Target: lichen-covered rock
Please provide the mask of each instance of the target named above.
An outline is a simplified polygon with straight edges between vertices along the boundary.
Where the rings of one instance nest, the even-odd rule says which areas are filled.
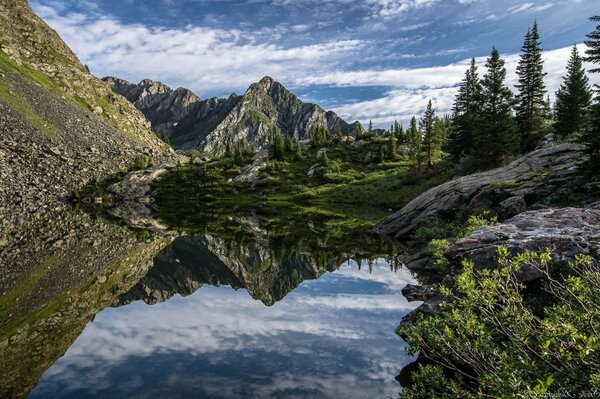
[[[417,197],[402,209],[379,223],[376,228],[377,232],[399,240],[411,235],[429,216],[447,217],[451,219],[462,206],[487,209],[500,207],[502,202],[508,214],[523,209],[518,197],[522,197],[527,207],[543,200],[548,200],[562,193],[559,189],[574,183],[579,177],[578,167],[585,159],[582,146],[574,144],[562,144],[539,149],[526,155],[503,167],[488,171],[458,178],[436,187]],[[506,202],[510,198],[514,199]]]
[[[494,267],[498,257],[497,252],[498,247],[502,246],[507,247],[511,254],[515,254],[527,251],[542,251],[549,248],[557,261],[566,262],[573,259],[579,254],[594,254],[600,250],[600,209],[588,208],[560,208],[524,212],[503,223],[486,226],[474,232],[467,237],[457,241],[447,252],[446,256],[453,264],[458,265],[464,258],[473,261],[477,267],[482,268]],[[537,276],[529,270],[524,270],[521,277],[524,280],[531,280]]]

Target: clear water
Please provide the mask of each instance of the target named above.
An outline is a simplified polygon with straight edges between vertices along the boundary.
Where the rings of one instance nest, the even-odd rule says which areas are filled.
[[[413,361],[404,351],[405,344],[394,332],[402,317],[421,303],[407,303],[400,290],[413,279],[408,270],[394,270],[384,258],[379,258],[368,268],[366,261],[360,269],[354,260],[335,265],[317,279],[302,281],[278,294],[243,288],[244,284],[223,285],[222,277],[214,286],[205,282],[192,293],[176,294],[164,301],[149,305],[132,294],[119,306],[101,311],[61,358],[44,373],[36,388],[30,394],[31,398],[358,398],[395,398],[402,388],[395,380],[402,367]],[[200,273],[205,265],[197,261],[189,267]],[[178,278],[183,285],[190,280],[189,276]],[[265,283],[261,274],[254,287]],[[170,265],[165,264],[162,273],[168,272]]]

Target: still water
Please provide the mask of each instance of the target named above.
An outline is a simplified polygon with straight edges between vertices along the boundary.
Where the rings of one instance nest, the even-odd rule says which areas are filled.
[[[3,340],[0,346],[3,379],[0,389],[7,397],[62,398],[395,398],[402,389],[395,379],[403,367],[415,360],[405,354],[405,342],[394,333],[401,318],[421,303],[407,301],[400,292],[407,283],[415,283],[412,275],[394,260],[395,249],[353,219],[319,215],[254,214],[221,218],[193,233],[179,234],[172,238],[133,236],[129,230],[98,221],[76,219],[71,237],[61,243],[37,247],[27,258],[35,270],[26,280],[3,297],[12,298],[2,325]]]

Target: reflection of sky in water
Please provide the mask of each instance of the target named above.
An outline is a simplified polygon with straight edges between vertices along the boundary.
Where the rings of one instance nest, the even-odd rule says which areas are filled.
[[[306,281],[271,308],[251,299],[245,290],[235,291],[227,287],[204,286],[191,296],[184,298],[177,296],[164,303],[150,306],[138,301],[124,307],[102,311],[60,360],[46,372],[31,396],[35,398],[71,398],[94,397],[111,398],[174,397],[189,398],[375,398],[396,397],[400,387],[393,379],[410,360],[405,355],[403,341],[393,333],[401,317],[416,306],[418,302],[408,304],[399,291],[412,279],[407,271],[391,272],[387,264],[380,259],[374,267],[372,275],[366,270],[359,271],[353,263],[314,281]]]

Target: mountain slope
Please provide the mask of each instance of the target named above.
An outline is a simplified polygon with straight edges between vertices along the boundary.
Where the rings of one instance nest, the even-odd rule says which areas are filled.
[[[113,77],[108,77],[103,79],[110,84],[115,92],[124,96],[146,115],[156,131],[167,136],[174,146],[182,148],[193,148],[216,154],[224,153],[228,144],[233,144],[245,138],[260,149],[266,145],[268,133],[274,128],[280,129],[284,135],[301,139],[306,138],[309,131],[319,126],[325,126],[333,133],[339,126],[344,134],[355,134],[357,121],[351,126],[333,112],[324,110],[318,105],[303,102],[281,84],[268,77],[252,85],[242,97],[233,94],[227,99],[212,98],[203,101],[187,89],[172,90],[160,82],[145,80],[136,85]]]
[[[182,88],[173,90],[164,84],[147,79],[136,85],[114,77],[109,77],[102,79],[109,84],[115,92],[122,95],[146,116],[151,123],[154,130],[163,136],[168,138],[171,144],[177,147],[182,147],[194,141],[198,136],[203,137],[209,133],[219,124],[238,102],[240,98],[234,93],[228,99],[214,98],[202,100],[189,90]]]
[[[152,148],[162,148],[160,141],[151,133],[150,126],[141,113],[119,96],[114,96],[109,86],[91,74],[62,40],[44,21],[35,15],[25,0],[3,0],[0,4],[0,50],[18,65],[30,69],[29,78],[61,97],[66,97],[99,116],[104,122],[115,128],[129,138]]]
[[[122,97],[114,94],[108,85],[90,74],[55,32],[33,13],[25,0],[5,0],[0,3],[0,251],[11,238],[22,236],[30,224],[39,219],[44,210],[64,206],[64,199],[75,189],[94,179],[102,179],[113,173],[126,170],[133,165],[136,157],[143,154],[166,160],[173,156],[172,152],[150,129],[150,124],[134,106]],[[7,277],[0,269],[0,279]]]

